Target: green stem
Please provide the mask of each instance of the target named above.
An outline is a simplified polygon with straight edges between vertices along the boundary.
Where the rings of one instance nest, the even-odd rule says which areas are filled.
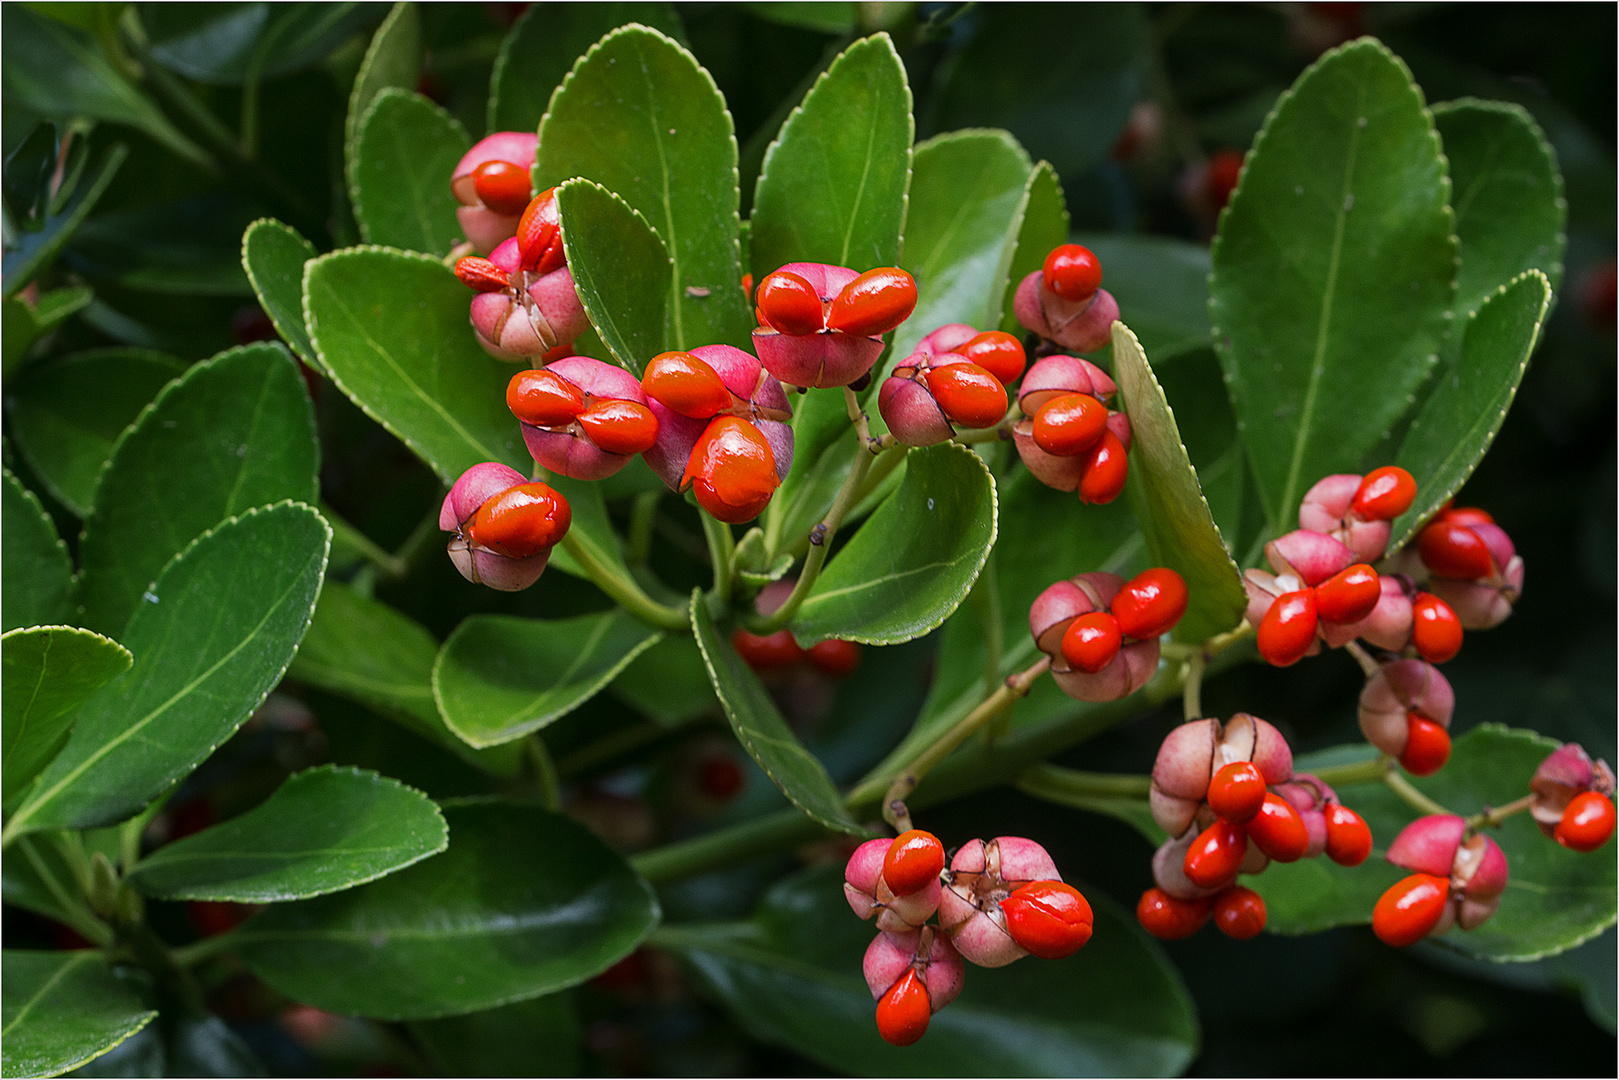
[[[663,494],[662,489],[653,489],[636,495],[633,503],[625,554],[626,561],[631,566],[646,566],[649,557],[658,504]]]
[[[584,545],[575,531],[570,530],[560,544],[602,591],[636,618],[656,628],[678,632],[690,632],[689,616],[686,610],[661,604],[653,600],[631,579],[618,573],[605,565]]]
[[[1398,771],[1392,769],[1384,774],[1383,781],[1395,794],[1413,808],[1427,814],[1451,815],[1452,811],[1437,802],[1416,788]]]
[[[789,808],[733,827],[633,856],[629,863],[652,884],[664,884],[728,866],[741,857],[778,851],[815,838],[825,832],[824,827],[795,808]]]
[[[556,812],[561,811],[561,784],[556,764],[544,742],[537,733],[532,733],[524,739],[524,752],[531,768],[546,809]]]
[[[100,947],[108,947],[114,939],[110,927],[91,912],[81,899],[81,895],[59,880],[30,838],[25,837],[18,846],[19,852],[28,862],[58,905],[65,923],[87,940]]]
[[[589,744],[569,754],[556,763],[558,774],[563,777],[573,777],[591,770],[604,763],[656,741],[669,732],[669,728],[655,721],[648,720],[628,727]]]
[[[382,574],[393,579],[403,578],[408,573],[409,567],[406,560],[387,551],[339,514],[328,504],[322,501],[319,510],[334,532],[334,543],[345,544],[362,556]]]
[[[951,440],[960,445],[971,445],[1004,441],[1008,441],[1012,439],[1010,426],[1004,423],[993,427],[960,432]]]
[[[169,955],[178,967],[188,968],[219,953],[227,951],[234,945],[239,930],[233,929],[221,934],[169,950]]]
[[[1335,766],[1328,766],[1314,770],[1314,774],[1323,782],[1334,787],[1381,781],[1385,778],[1393,767],[1394,759],[1386,755],[1378,755],[1364,761]]]
[[[865,479],[860,489],[856,494],[853,505],[857,507],[882,485],[906,458],[911,448],[904,445],[896,445],[879,452],[870,466]]]
[[[1182,691],[1183,701],[1183,713],[1185,720],[1191,721],[1202,718],[1201,694],[1201,684],[1207,662],[1203,651],[1199,651],[1187,661]]]
[[[1489,808],[1467,819],[1468,828],[1473,831],[1497,827],[1506,819],[1530,809],[1535,796],[1531,793],[1498,808]]]
[[[699,513],[707,542],[713,577],[712,595],[716,603],[722,608],[730,603],[735,572],[735,539],[729,524],[720,521],[701,509]]]
[[[1345,650],[1354,658],[1368,678],[1372,678],[1379,673],[1381,665],[1356,641],[1350,641],[1345,646]]]
[[[1149,775],[1098,773],[1070,769],[1042,762],[1031,767],[1019,777],[1019,786],[1026,790],[1037,788],[1044,792],[1057,793],[1067,797],[1147,799],[1152,781]]]

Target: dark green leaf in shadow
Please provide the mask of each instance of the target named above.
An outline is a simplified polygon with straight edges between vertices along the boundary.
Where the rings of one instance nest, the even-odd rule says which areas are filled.
[[[672,635],[665,637],[636,657],[619,673],[609,688],[613,695],[666,727],[674,727],[701,715],[715,712],[718,706],[713,687],[707,675],[701,652],[693,638],[686,635]]]
[[[87,306],[95,295],[89,287],[80,285],[58,288],[43,292],[36,301],[23,296],[13,296],[4,301],[3,318],[0,322],[0,377],[9,385],[22,366],[34,344],[50,330]]]
[[[669,347],[671,328],[668,324],[669,291],[673,265],[666,247],[641,213],[600,185],[587,180],[573,180],[563,184],[556,197],[569,267],[582,305],[615,361],[638,377],[646,362]]]
[[[1069,216],[1060,180],[1049,162],[1039,161],[1027,183],[1028,197],[1018,230],[1004,298],[999,328],[1021,338],[1027,333],[1017,319],[1014,310],[1016,287],[1029,273],[1042,269],[1045,257],[1051,250],[1069,239]]]
[[[282,338],[303,361],[320,371],[321,362],[310,339],[303,308],[303,280],[305,263],[318,256],[317,249],[291,226],[272,218],[260,218],[243,232],[241,262],[261,305]]]
[[[9,470],[3,471],[0,517],[4,520],[3,539],[0,543],[0,610],[4,610],[0,630],[66,622],[73,616],[74,572],[66,546],[58,536],[53,522],[34,493],[25,488]]]
[[[461,240],[461,227],[456,216],[457,203],[447,179],[472,143],[463,126],[448,112],[414,91],[389,87],[378,93],[360,121],[356,147],[354,212],[362,237],[368,242],[443,256]]]
[[[117,977],[100,952],[85,950],[41,952],[6,950],[0,958],[4,974],[0,984],[0,1075],[11,1077],[57,1076],[90,1061],[132,1036],[159,1014],[147,1008],[134,991]]]
[[[239,3],[198,5],[143,4],[140,16],[156,62],[190,79],[218,86],[235,86],[275,78],[315,64],[357,33],[369,31],[381,20],[381,5],[366,3]]]
[[[111,184],[128,154],[127,146],[119,142],[104,155],[92,182],[81,184],[59,214],[51,215],[40,231],[22,231],[6,249],[0,265],[4,278],[3,295],[9,299],[26,286],[53,261],[63,247],[83,225],[91,211]]]
[[[756,17],[786,26],[834,34],[844,34],[854,31],[860,24],[859,4],[846,0],[829,0],[825,2],[792,2],[788,0],[774,0],[774,2],[750,2],[740,5]]]
[[[425,56],[420,16],[415,4],[405,0],[399,0],[393,6],[372,38],[350,91],[344,130],[344,158],[347,189],[352,203],[358,203],[357,190],[358,141],[361,123],[375,98],[385,89],[391,87],[415,90]]]
[[[424,1047],[438,1075],[462,1074],[489,1077],[526,1077],[543,1073],[560,1077],[584,1074],[583,1031],[570,993],[559,992],[496,1008],[453,1017],[410,1023],[410,1030]]]
[[[118,643],[89,631],[66,627],[38,627],[10,631],[0,637],[0,743],[3,747],[3,800],[9,805],[62,747],[81,706],[104,685],[131,667],[132,655]]]
[[[1122,316],[1157,365],[1187,350],[1210,345],[1208,293],[1209,249],[1181,240],[1164,237],[1129,234],[1082,234],[1077,239],[1095,253],[1104,271],[1103,285],[1117,300]],[[1014,286],[1022,278],[1013,277]]]

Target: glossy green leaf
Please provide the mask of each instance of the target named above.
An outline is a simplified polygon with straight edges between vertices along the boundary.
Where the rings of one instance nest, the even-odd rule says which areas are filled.
[[[1208,346],[1211,341],[1208,298],[1209,252],[1204,246],[1166,237],[1131,234],[1082,234],[1076,239],[1095,253],[1104,270],[1103,286],[1114,296],[1146,353],[1158,364],[1191,349]]]
[[[136,658],[131,671],[85,703],[66,745],[41,775],[34,789],[6,826],[6,834],[46,828],[83,828],[116,823],[138,811],[194,768],[248,718],[283,675],[308,624],[319,591],[331,532],[312,507],[284,502],[232,518],[197,539],[165,568],[130,620],[121,640]]]
[[[54,843],[47,837],[24,836],[16,839],[6,850],[6,857],[0,865],[0,885],[5,903],[28,910],[69,926],[74,925],[74,909],[83,910],[79,903],[80,889]]]
[[[647,361],[669,348],[671,329],[668,323],[669,290],[674,265],[665,246],[644,216],[608,190],[588,180],[573,180],[563,184],[557,194],[559,216],[570,269],[580,301],[615,361],[638,377]]]
[[[747,347],[753,321],[741,288],[736,143],[730,116],[711,77],[685,48],[656,30],[631,25],[606,36],[577,63],[552,100],[541,129],[534,184],[538,191],[577,175],[592,180],[620,196],[651,223],[674,261],[668,304],[669,345],[683,350],[715,342]]]
[[[860,25],[860,5],[848,0],[830,0],[810,2],[792,2],[788,0],[766,0],[766,2],[750,2],[740,5],[757,17],[786,26],[835,34],[849,33]]]
[[[1430,116],[1405,66],[1380,43],[1367,39],[1331,51],[1306,71],[1278,103],[1254,145],[1212,248],[1211,311],[1215,340],[1273,533],[1288,530],[1303,492],[1325,474],[1352,471],[1407,407],[1410,395],[1432,369],[1454,295],[1456,249],[1445,164]]]
[[[7,632],[0,639],[0,733],[4,765],[3,794],[8,805],[61,748],[81,706],[105,684],[131,667],[132,655],[118,643],[92,632],[68,627],[38,627]]]
[[[110,348],[85,351],[32,366],[11,388],[11,432],[22,455],[53,497],[80,517],[88,515],[97,479],[111,456],[116,440],[163,387],[186,369],[180,361],[165,354],[141,349]]]
[[[862,1075],[903,1076],[981,1075],[998,1076],[1176,1075],[1187,1066],[1198,1049],[1199,1031],[1194,1009],[1177,972],[1133,918],[1093,889],[1085,889],[1096,919],[1093,939],[1078,953],[1062,961],[1025,961],[1009,968],[969,970],[960,997],[933,1016],[923,1040],[903,1049],[882,1041],[872,1020],[874,1001],[861,973],[861,958],[875,932],[847,909],[836,868],[823,866],[800,873],[774,887],[748,922],[668,927],[656,939],[682,956],[702,984],[754,1036],[802,1053],[830,1069]]]
[[[0,322],[0,377],[9,385],[22,366],[34,344],[45,334],[90,303],[94,294],[88,286],[71,286],[49,290],[39,296],[37,303],[22,295],[8,297],[3,304],[3,318]]]
[[[829,67],[787,119],[765,156],[750,217],[750,261],[755,282],[790,262],[818,262],[864,270],[897,263],[905,220],[914,133],[911,95],[903,65],[888,34],[878,34],[852,44]]]
[[[832,637],[872,644],[895,644],[918,637],[939,626],[960,604],[980,572],[996,537],[997,511],[995,484],[981,459],[969,449],[948,444],[910,452],[904,481],[829,561],[791,624],[795,636],[805,647]]]
[[[3,294],[9,300],[51,264],[63,247],[80,229],[119,171],[129,152],[125,144],[119,143],[112,146],[101,160],[93,180],[78,185],[69,201],[59,213],[49,216],[43,228],[37,232],[21,231],[5,252],[3,262],[4,283]]]
[[[792,732],[762,683],[716,626],[700,591],[694,591],[691,609],[694,634],[714,690],[742,746],[796,807],[830,829],[858,835],[863,831],[848,813],[825,768]]]
[[[230,350],[195,366],[165,388],[115,444],[111,458],[99,477],[80,547],[85,625],[118,637],[149,586],[166,564],[202,532],[245,510],[284,499],[312,501],[317,497],[319,451],[312,405],[294,360],[280,345],[262,343]]]
[[[472,144],[465,129],[450,113],[414,91],[390,87],[378,93],[360,121],[356,143],[354,213],[362,236],[367,242],[445,256],[463,237],[456,215],[457,202],[446,179]]]
[[[1556,954],[1596,936],[1616,921],[1616,868],[1613,858],[1570,852],[1542,834],[1528,814],[1518,814],[1490,833],[1507,857],[1511,876],[1495,916],[1472,932],[1454,928],[1436,941],[1467,955],[1495,961],[1526,961]],[[1339,798],[1366,818],[1374,837],[1373,857],[1359,868],[1344,869],[1323,858],[1270,867],[1251,883],[1266,898],[1270,930],[1283,933],[1306,933],[1337,925],[1367,923],[1380,893],[1408,873],[1381,860],[1400,829],[1419,815],[1381,783],[1338,786]],[[1534,733],[1485,723],[1455,738],[1447,767],[1427,779],[1409,778],[1418,789],[1456,813],[1469,816],[1524,790],[1537,765],[1559,744]],[[1302,772],[1326,764],[1372,757],[1370,747],[1347,747],[1302,759],[1295,766]]]
[[[1139,342],[1123,322],[1114,322],[1112,333],[1113,372],[1132,431],[1129,478],[1131,503],[1142,529],[1151,563],[1177,571],[1187,584],[1189,599],[1186,613],[1173,632],[1178,639],[1199,643],[1241,623],[1248,602],[1240,573],[1214,520],[1169,405]]]
[[[333,381],[355,403],[407,445],[449,485],[471,466],[486,461],[501,462],[527,473],[533,465],[503,398],[513,367],[491,358],[479,347],[468,323],[469,292],[439,260],[427,256],[381,248],[354,248],[323,255],[307,264],[304,281],[305,310],[312,341]]]
[[[3,471],[0,517],[4,520],[3,540],[0,547],[0,608],[4,614],[0,630],[65,622],[73,616],[74,572],[66,547],[38,499],[8,470]]]
[[[157,1016],[113,971],[99,951],[32,952],[8,950],[3,953],[3,979],[0,983],[0,1077],[54,1077],[86,1063],[121,1043]]]
[[[680,21],[669,3],[604,2],[587,4],[544,2],[530,5],[504,38],[491,75],[487,131],[536,131],[554,92],[578,59],[604,35],[631,22],[655,28],[676,39],[681,39]]]
[[[1014,314],[1016,288],[1029,273],[1042,269],[1045,257],[1053,248],[1069,240],[1069,216],[1061,183],[1055,171],[1047,161],[1037,163],[1027,182],[1028,196],[1018,230],[1004,298],[999,328],[1022,338],[1026,333]]]
[[[145,4],[141,10],[142,25],[150,41],[153,58],[167,68],[192,79],[213,85],[232,86],[274,78],[311,66],[356,34],[371,30],[379,20],[379,5],[363,3],[233,3],[201,5]]]
[[[424,1047],[437,1075],[448,1076],[458,1074],[491,1077],[527,1077],[543,1071],[555,1076],[578,1076],[584,1074],[583,1033],[570,993],[559,992],[484,1011],[409,1024],[410,1030]]]
[[[420,17],[416,5],[406,0],[398,0],[372,38],[350,91],[344,131],[344,159],[348,193],[352,202],[357,203],[357,145],[361,123],[375,98],[385,89],[391,87],[414,90],[419,78],[424,56],[424,45]]]
[[[296,1000],[335,1012],[389,1019],[417,1019],[473,1012],[550,993],[596,976],[635,948],[658,921],[659,909],[651,887],[586,828],[560,815],[532,807],[480,802],[445,806],[451,841],[444,854],[362,887],[310,900],[275,906],[254,917],[237,934],[237,953],[260,978]]]
[[[162,847],[140,861],[126,877],[133,888],[156,898],[264,903],[302,899],[346,889],[380,878],[446,849],[448,830],[437,807],[421,792],[370,771],[323,765],[291,776],[268,799],[246,813]]]
[[[515,740],[550,724],[600,692],[628,663],[663,636],[617,608],[604,613],[550,621],[499,615],[475,615],[463,621],[444,643],[433,669],[433,691],[441,713],[450,729],[471,745],[485,747]]]
[[[811,390],[793,400],[794,453],[791,468],[766,512],[764,523],[767,551],[791,551],[807,545],[808,532],[825,517],[841,488],[860,448],[858,436],[849,419],[844,394],[838,389]]]
[[[303,312],[303,279],[305,263],[318,256],[317,248],[292,227],[273,218],[261,218],[249,225],[242,238],[241,261],[261,306],[270,318],[280,336],[304,362],[320,371],[321,362],[310,339]]]
[[[1540,270],[1529,270],[1489,297],[1464,326],[1458,364],[1445,370],[1418,412],[1395,460],[1410,472],[1418,484],[1418,496],[1411,509],[1396,521],[1390,550],[1398,550],[1437,509],[1454,496],[1480,462],[1499,431],[1534,350],[1550,306],[1551,286]]]
[[[663,638],[631,661],[611,683],[610,692],[616,697],[665,726],[673,727],[707,713],[718,713],[718,702],[704,665],[701,652],[693,638],[687,635],[671,635]]]

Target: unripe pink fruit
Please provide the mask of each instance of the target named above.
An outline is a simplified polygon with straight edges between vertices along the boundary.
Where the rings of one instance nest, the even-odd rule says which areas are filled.
[[[479,141],[462,158],[452,173],[451,188],[458,202],[457,217],[465,236],[480,255],[486,255],[505,240],[514,236],[521,213],[503,213],[485,206],[477,195],[473,176],[480,166],[492,161],[504,161],[528,171],[535,159],[537,135],[526,132],[497,132]]]
[[[1541,762],[1530,782],[1531,796],[1531,814],[1540,830],[1549,838],[1555,838],[1557,829],[1569,804],[1575,797],[1588,791],[1594,791],[1606,797],[1612,797],[1615,791],[1615,776],[1605,761],[1593,762],[1582,746],[1576,743],[1566,743]]]
[[[963,957],[983,967],[1002,967],[1028,954],[1009,934],[1001,902],[1023,885],[1033,881],[1062,881],[1053,861],[1041,845],[1021,837],[996,837],[987,843],[976,839],[963,846],[952,861],[948,877],[949,883],[942,895],[939,908],[939,925],[949,934]]]
[[[1278,576],[1291,576],[1307,587],[1313,587],[1322,583],[1355,563],[1355,555],[1340,542],[1322,534],[1299,528],[1267,544],[1265,550],[1268,561]]]
[[[1414,713],[1448,730],[1454,709],[1454,693],[1448,681],[1436,667],[1424,660],[1412,659],[1385,663],[1366,683],[1360,695],[1358,712],[1360,728],[1367,740],[1380,751],[1396,758],[1402,757],[1405,752],[1409,729],[1409,714]]]
[[[1179,836],[1189,828],[1207,796],[1210,780],[1221,768],[1236,762],[1252,762],[1268,786],[1281,783],[1292,777],[1292,755],[1285,739],[1270,723],[1242,712],[1223,725],[1215,719],[1190,720],[1170,732],[1161,745],[1153,769],[1149,804],[1155,820],[1172,836]]]
[[[1372,563],[1382,558],[1391,535],[1391,522],[1384,520],[1366,521],[1351,512],[1352,503],[1364,478],[1355,474],[1334,474],[1319,480],[1305,495],[1299,509],[1299,523],[1301,528],[1326,535],[1341,542],[1350,549],[1358,561]]]
[[[1098,289],[1095,294],[1080,301],[1067,300],[1044,286],[1043,272],[1037,270],[1025,277],[1018,287],[1014,299],[1014,312],[1018,320],[1026,329],[1076,352],[1096,352],[1111,341],[1111,325],[1118,319],[1119,311],[1116,301],[1106,289]]]
[[[879,932],[866,951],[863,962],[863,974],[874,999],[879,999],[909,970],[916,969],[928,991],[932,1010],[935,1014],[959,995],[964,981],[964,967],[961,956],[948,936],[930,926],[920,930],[901,933]]]

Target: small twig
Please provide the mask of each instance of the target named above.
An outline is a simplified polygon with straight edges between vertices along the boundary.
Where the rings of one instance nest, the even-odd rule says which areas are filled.
[[[1383,781],[1395,794],[1413,808],[1428,814],[1452,815],[1452,811],[1437,802],[1419,790],[1407,780],[1403,774],[1396,770],[1391,769],[1383,775]]]
[[[1350,641],[1344,647],[1346,652],[1354,658],[1368,678],[1376,676],[1380,670],[1381,666],[1357,641]]]
[[[1187,661],[1186,670],[1182,691],[1183,701],[1183,713],[1185,720],[1190,721],[1202,718],[1201,693],[1201,684],[1206,665],[1204,654],[1200,651]]]
[[[1467,819],[1468,828],[1474,831],[1497,827],[1506,819],[1530,809],[1535,795],[1529,794],[1498,808],[1486,807],[1483,811]]]

